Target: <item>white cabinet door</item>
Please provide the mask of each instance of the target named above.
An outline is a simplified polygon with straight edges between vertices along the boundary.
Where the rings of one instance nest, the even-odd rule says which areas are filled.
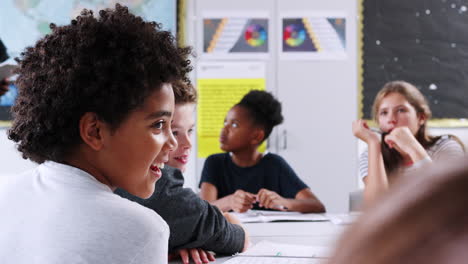
[[[310,186],[312,190],[325,204],[328,210],[334,212],[348,211],[348,198],[349,192],[357,188],[356,177],[356,166],[357,162],[356,143],[351,131],[351,123],[357,116],[357,24],[357,1],[341,0],[317,1],[287,0],[279,0],[277,9],[285,12],[297,10],[305,10],[329,12],[338,12],[346,14],[346,32],[347,58],[343,60],[300,60],[294,61],[278,60],[277,75],[278,95],[283,104],[284,124],[277,130],[278,140],[278,151],[290,164],[301,178]]]

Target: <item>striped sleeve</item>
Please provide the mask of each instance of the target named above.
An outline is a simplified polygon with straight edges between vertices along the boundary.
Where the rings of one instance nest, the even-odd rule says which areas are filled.
[[[428,152],[429,155],[433,161],[438,162],[436,161],[455,159],[453,158],[463,157],[465,153],[464,152],[463,147],[457,141],[453,139],[448,136],[444,136],[433,146],[432,146]]]
[[[359,160],[359,179],[364,180],[362,179],[368,175],[368,151],[367,149],[361,153]]]

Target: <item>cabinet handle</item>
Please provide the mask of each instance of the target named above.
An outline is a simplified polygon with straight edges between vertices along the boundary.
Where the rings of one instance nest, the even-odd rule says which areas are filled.
[[[287,130],[283,130],[283,142],[282,149],[285,150],[287,149]]]

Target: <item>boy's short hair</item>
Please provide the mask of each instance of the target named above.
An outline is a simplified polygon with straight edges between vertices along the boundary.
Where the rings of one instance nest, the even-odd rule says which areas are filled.
[[[197,103],[197,92],[196,90],[191,84],[181,80],[178,80],[172,83],[175,99],[175,104]]]
[[[170,32],[161,30],[161,25],[154,22],[146,22],[140,17],[130,14],[127,7],[116,4],[115,9],[100,10],[98,18],[93,16],[93,12],[85,9],[70,25],[62,26],[50,25],[52,32],[37,42],[34,47],[29,47],[16,60],[20,63],[17,82],[19,93],[12,111],[14,118],[12,126],[8,133],[10,139],[18,143],[18,149],[24,157],[39,163],[49,160],[61,162],[82,142],[79,132],[79,120],[85,112],[95,112],[99,119],[109,124],[113,129],[117,128],[131,112],[143,106],[145,100],[150,94],[159,89],[163,83],[170,83],[181,79],[189,82],[185,74],[191,70],[190,61],[186,58],[191,53],[191,48],[178,48]]]

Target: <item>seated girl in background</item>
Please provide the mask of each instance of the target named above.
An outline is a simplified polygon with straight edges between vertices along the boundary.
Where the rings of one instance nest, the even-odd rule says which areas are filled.
[[[305,212],[324,212],[325,208],[308,187],[295,173],[285,160],[276,154],[259,152],[258,148],[262,142],[268,138],[274,126],[280,124],[283,120],[281,112],[281,104],[268,92],[254,90],[245,95],[239,103],[232,107],[226,116],[220,138],[220,148],[228,153],[210,155],[205,162],[200,183],[202,198],[217,206],[223,211],[229,211],[244,212],[254,207],[255,202],[261,208]]]
[[[375,200],[378,196],[386,191],[398,173],[404,172],[421,166],[426,163],[430,163],[434,160],[449,159],[464,155],[464,146],[456,137],[450,135],[444,136],[428,136],[426,125],[432,114],[427,102],[419,90],[411,84],[403,81],[394,81],[386,84],[377,95],[373,105],[373,117],[382,132],[382,141],[377,134],[370,130],[365,121],[361,120],[354,121],[352,127],[354,135],[366,143],[369,148],[360,156],[359,167],[359,173],[365,184],[364,195],[364,200],[366,204]]]

